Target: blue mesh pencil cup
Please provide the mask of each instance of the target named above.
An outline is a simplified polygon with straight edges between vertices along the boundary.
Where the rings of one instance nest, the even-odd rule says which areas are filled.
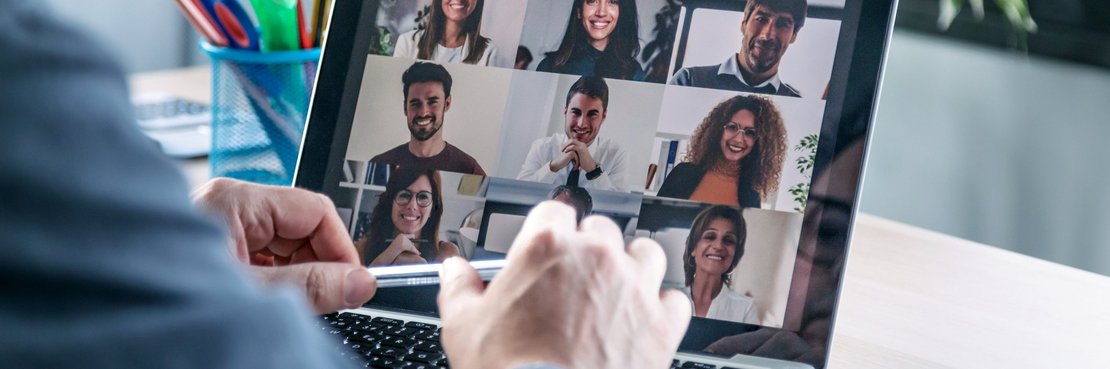
[[[203,42],[200,46],[210,59],[212,67],[212,144],[209,159],[212,177],[229,177],[259,183],[288,186],[292,181],[306,119],[309,98],[315,78],[320,49],[266,52],[222,48]]]

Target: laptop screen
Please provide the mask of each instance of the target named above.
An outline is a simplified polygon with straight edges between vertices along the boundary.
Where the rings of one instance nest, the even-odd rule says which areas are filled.
[[[474,260],[503,258],[528,211],[546,199],[567,202],[580,216],[605,216],[621,226],[628,241],[638,237],[654,238],[666,252],[667,270],[663,286],[682,290],[691,298],[695,312],[690,331],[681,349],[726,355],[746,353],[737,336],[790,332],[816,352],[806,362],[822,367],[838,290],[880,57],[868,58],[874,66],[855,73],[871,89],[847,93],[863,7],[842,0],[503,0],[363,1],[361,4],[337,4],[322,62],[296,185],[327,193],[334,201],[366,266],[435,263],[455,255]],[[434,314],[434,289],[382,290],[369,305]],[[840,173],[830,172],[836,158],[857,148]],[[869,36],[884,42],[888,18],[873,26],[880,34]],[[814,323],[825,335],[805,336]],[[843,113],[846,107],[857,115],[850,124]],[[870,7],[880,15],[892,5]],[[824,314],[824,323],[815,323],[814,314]],[[846,191],[829,189],[846,183]]]

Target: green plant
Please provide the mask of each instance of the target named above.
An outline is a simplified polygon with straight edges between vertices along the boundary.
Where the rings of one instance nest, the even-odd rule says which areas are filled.
[[[802,138],[793,150],[803,154],[795,160],[796,168],[806,179],[806,181],[798,183],[788,189],[788,191],[797,205],[794,210],[798,212],[804,212],[806,202],[810,189],[810,182],[815,161],[818,138],[818,134],[811,134]]]
[[[370,55],[377,55],[388,56],[392,55],[391,32],[385,27],[379,26],[376,33],[370,43],[369,52]]]
[[[1001,10],[1010,23],[1015,33],[1019,45],[1023,49],[1027,47],[1028,34],[1036,32],[1037,26],[1030,14],[1028,7],[1027,0],[994,0],[995,5]],[[947,30],[966,3],[970,4],[974,15],[980,22],[984,17],[984,0],[940,0],[940,10],[938,20],[938,29]]]

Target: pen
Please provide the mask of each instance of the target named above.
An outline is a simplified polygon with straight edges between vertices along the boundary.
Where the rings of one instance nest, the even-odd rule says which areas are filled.
[[[298,0],[296,4],[297,24],[297,28],[301,49],[309,49],[313,47],[313,43],[312,36],[306,24],[306,22],[303,2],[308,0]]]
[[[414,244],[426,244],[431,242],[430,240],[424,239],[408,239]],[[393,241],[393,239],[382,240],[382,244],[387,245],[391,244]]]
[[[377,288],[410,287],[414,286],[435,285],[439,284],[439,271],[443,264],[419,264],[413,265],[372,267],[366,269],[375,276]],[[485,260],[468,262],[476,270],[480,280],[489,281],[507,264],[503,258],[499,260]]]
[[[176,2],[183,13],[190,22],[207,41],[213,45],[224,47],[228,46],[228,41],[216,24],[213,17],[202,7],[194,0],[176,0]]]

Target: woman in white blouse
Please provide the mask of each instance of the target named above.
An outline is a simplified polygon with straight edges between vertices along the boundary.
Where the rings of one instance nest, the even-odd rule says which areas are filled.
[[[726,206],[716,205],[705,209],[696,217],[691,227],[691,232],[687,238],[684,262],[686,293],[692,299],[694,316],[752,324],[759,324],[753,298],[738,294],[731,289],[731,273],[735,268],[743,255],[746,236],[746,225],[739,209]]]
[[[497,49],[490,39],[480,35],[481,22],[484,0],[433,0],[431,12],[425,29],[407,32],[399,36],[393,53],[393,57],[403,57],[428,60],[444,63],[462,63],[489,66],[494,62],[497,56]]]

